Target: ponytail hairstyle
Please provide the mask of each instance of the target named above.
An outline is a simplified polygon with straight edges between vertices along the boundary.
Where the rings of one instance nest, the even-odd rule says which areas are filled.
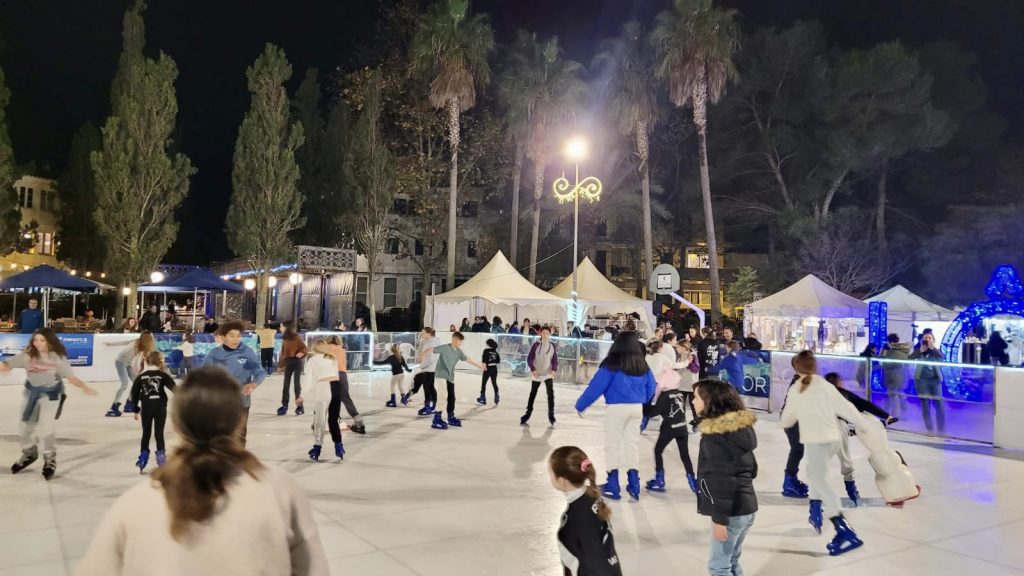
[[[554,450],[549,458],[549,464],[551,471],[555,477],[564,479],[577,488],[586,486],[586,494],[595,500],[597,507],[597,516],[603,521],[607,522],[611,516],[611,510],[604,501],[597,486],[594,465],[583,451],[575,446],[563,446]]]
[[[397,358],[401,359],[402,357],[400,346],[397,344],[392,344],[390,348],[391,354]]]
[[[161,352],[154,350],[146,355],[145,359],[145,363],[149,365],[157,368],[162,371],[166,371],[166,367],[163,354]]]
[[[659,353],[663,346],[663,341],[656,339],[650,339],[647,343],[647,348],[648,354],[653,355]]]
[[[241,385],[220,367],[202,367],[189,372],[184,382],[175,391],[172,417],[182,441],[166,464],[153,473],[153,480],[161,484],[171,516],[171,536],[177,542],[183,542],[188,536],[192,525],[206,521],[215,515],[227,492],[230,483],[243,472],[256,479],[263,466],[256,457],[245,449],[240,438],[240,428],[243,422],[243,408],[240,401]]]
[[[801,383],[800,392],[803,393],[807,389],[811,382],[813,375],[817,373],[817,364],[814,352],[810,350],[805,350],[798,353],[792,360],[792,366],[798,375],[801,376]]]
[[[315,342],[312,347],[312,352],[323,355],[333,360],[335,358],[330,347],[331,343],[327,339],[323,339]]]
[[[143,331],[139,338],[135,343],[135,354],[138,355],[140,354],[146,356],[150,353],[156,350],[156,346],[155,339],[152,333],[148,331]]]

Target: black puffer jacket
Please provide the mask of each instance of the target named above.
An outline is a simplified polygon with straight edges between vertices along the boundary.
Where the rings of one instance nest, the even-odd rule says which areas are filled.
[[[698,498],[698,511],[701,515],[710,516],[715,524],[728,525],[728,518],[755,513],[758,508],[757,498],[753,486],[753,480],[757,475],[758,467],[754,453],[758,441],[753,426],[756,419],[752,412],[743,410],[728,413],[716,418],[702,420],[699,427],[702,434],[701,439],[697,474],[700,491]]]

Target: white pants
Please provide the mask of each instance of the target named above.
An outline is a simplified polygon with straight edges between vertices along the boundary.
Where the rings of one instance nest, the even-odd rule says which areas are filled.
[[[854,481],[854,470],[852,458],[850,454],[849,441],[849,427],[844,420],[838,421],[840,436],[838,455],[842,475],[845,481]]]
[[[42,450],[44,454],[55,454],[55,417],[59,404],[59,400],[51,400],[44,395],[38,401],[27,422],[23,421],[19,423],[20,440],[22,451],[29,450],[37,445],[37,442],[42,444]],[[19,418],[23,414],[27,404],[28,393],[27,389],[24,394],[25,398],[22,403]]]
[[[608,470],[630,469],[638,469],[639,461],[640,421],[642,416],[642,404],[610,404],[606,406],[605,423],[605,437],[607,466]]]
[[[394,374],[391,378],[390,384],[391,394],[405,394],[404,385],[404,374]]]
[[[313,417],[312,432],[315,445],[322,445],[327,425],[328,400],[323,400],[318,396],[317,400],[313,404]]]
[[[829,485],[828,478],[828,472],[829,462],[838,455],[840,447],[840,442],[825,444],[805,444],[805,457],[810,500],[818,500],[822,502],[823,515],[827,519],[837,516],[841,513],[841,503],[839,498]]]

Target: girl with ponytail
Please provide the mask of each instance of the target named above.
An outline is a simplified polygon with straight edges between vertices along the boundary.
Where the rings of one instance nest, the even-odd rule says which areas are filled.
[[[553,451],[549,458],[549,469],[552,486],[566,495],[567,507],[561,518],[561,523],[558,531],[559,551],[565,574],[571,576],[621,576],[622,572],[609,522],[612,512],[602,498],[596,483],[596,476],[593,463],[580,448],[573,446],[563,446]]]
[[[265,466],[241,444],[245,408],[240,401],[241,385],[220,367],[205,367],[192,371],[175,391],[173,421],[182,441],[164,465],[148,479],[125,492],[106,514],[75,574],[250,574],[327,575],[328,568],[309,504],[285,472]]]

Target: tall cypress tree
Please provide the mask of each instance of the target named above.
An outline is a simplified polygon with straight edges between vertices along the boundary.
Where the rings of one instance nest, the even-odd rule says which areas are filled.
[[[188,193],[189,179],[195,172],[188,158],[181,154],[171,154],[170,149],[178,109],[174,84],[178,72],[174,61],[162,52],[156,60],[144,57],[145,34],[142,13],[146,7],[143,1],[137,0],[134,6],[126,12],[123,25],[123,50],[112,88],[112,112],[102,131],[102,149],[93,153],[91,159],[96,182],[97,205],[94,217],[99,231],[108,244],[107,266],[114,279],[130,287],[129,302],[133,301],[136,284],[154,270],[176,237],[178,226],[174,219],[174,212]]]
[[[298,186],[300,175],[295,152],[303,142],[303,130],[301,122],[291,122],[289,116],[289,101],[284,85],[293,72],[283,51],[272,44],[267,44],[263,53],[247,70],[248,86],[252,96],[251,105],[242,122],[236,142],[232,175],[233,192],[227,218],[228,243],[235,254],[248,260],[258,276],[256,324],[261,327],[265,323],[268,286],[268,268],[287,259],[292,249],[289,233],[303,225],[301,196]]]
[[[91,155],[102,147],[100,130],[90,121],[82,125],[72,138],[68,166],[61,175],[58,186],[60,205],[58,217],[60,243],[56,252],[60,260],[80,270],[97,270],[103,267],[106,255],[105,243],[95,238],[96,228],[93,222],[93,214],[97,201],[95,179],[91,163]]]
[[[4,255],[17,249],[20,238],[20,210],[18,206],[18,197],[14,187],[13,153],[11,141],[7,130],[6,115],[6,108],[11,95],[6,83],[4,72],[0,68],[0,255]]]

